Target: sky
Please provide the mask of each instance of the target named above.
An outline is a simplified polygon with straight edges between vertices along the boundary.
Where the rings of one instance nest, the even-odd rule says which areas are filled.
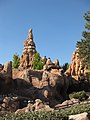
[[[13,56],[16,52],[20,57],[22,55],[23,47],[23,43],[24,41],[27,37],[29,28],[33,28],[34,43],[35,41],[37,51],[40,53],[41,57],[45,56],[50,57],[52,61],[56,59],[59,59],[60,64],[62,65],[67,62],[71,64],[71,57],[76,48],[76,44],[82,37],[82,33],[85,29],[84,26],[86,22],[83,17],[85,12],[90,10],[90,0],[0,0],[0,63],[3,64],[7,62],[8,61],[12,61]]]

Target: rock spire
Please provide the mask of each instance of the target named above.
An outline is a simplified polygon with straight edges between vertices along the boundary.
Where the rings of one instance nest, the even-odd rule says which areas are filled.
[[[87,78],[86,74],[85,73],[85,69],[86,69],[84,65],[82,64],[82,60],[78,52],[79,50],[77,47],[75,52],[73,52],[72,57],[72,62],[69,67],[67,71],[65,72],[67,73],[71,76],[75,78],[76,80],[80,80],[78,79],[82,80],[86,80]]]
[[[32,63],[34,54],[36,53],[36,47],[34,42],[33,37],[32,29],[30,28],[28,32],[28,36],[26,40],[24,42],[23,54],[22,55],[20,58],[20,64],[19,68],[32,68]]]

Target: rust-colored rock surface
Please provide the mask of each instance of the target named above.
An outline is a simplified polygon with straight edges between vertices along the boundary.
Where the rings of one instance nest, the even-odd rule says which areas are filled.
[[[73,77],[77,80],[81,79],[84,80],[85,78],[84,69],[85,71],[85,65],[84,67],[82,63],[82,59],[81,59],[79,54],[78,51],[80,49],[77,48],[75,52],[73,52],[72,57],[72,62],[69,67],[67,71],[65,72],[68,74]]]
[[[13,81],[16,81],[13,83],[16,83],[16,88],[20,88],[20,90],[18,90],[17,89],[16,94],[23,94],[21,95],[28,97],[29,95],[32,99],[36,100],[34,99],[38,98],[44,101],[47,101],[52,105],[50,106],[54,106],[56,103],[61,102],[69,98],[67,93],[68,87],[72,85],[73,81],[73,80],[71,81],[68,76],[63,73],[60,72],[60,70],[54,69],[53,69],[50,71],[45,71],[41,70],[37,71],[28,69],[26,70],[21,71],[19,70],[13,70]],[[21,89],[22,87],[23,91]],[[53,105],[52,104],[53,102]]]
[[[5,64],[4,63],[4,67],[0,72],[0,93],[6,92],[7,93],[8,93],[12,86],[12,62],[10,61],[8,62]],[[7,89],[8,89],[8,90],[7,91]]]
[[[29,29],[28,33],[28,37],[24,42],[24,44],[23,53],[20,58],[20,64],[19,68],[26,69],[24,68],[28,68],[32,69],[32,66],[33,56],[36,52],[36,48],[35,44],[33,40],[33,36],[32,29]]]

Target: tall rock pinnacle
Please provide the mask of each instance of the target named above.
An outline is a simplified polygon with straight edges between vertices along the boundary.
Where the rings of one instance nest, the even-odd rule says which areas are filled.
[[[84,64],[83,66],[82,60],[78,52],[79,52],[79,50],[77,47],[75,52],[73,52],[72,57],[72,62],[69,66],[69,67],[66,72],[66,73],[70,75],[77,80],[83,80],[88,79],[86,74],[85,73],[86,68]]]
[[[31,40],[33,39],[33,35],[31,27],[28,32],[28,39],[32,39]]]
[[[33,35],[31,27],[28,32],[28,36],[26,40],[24,42],[23,54],[22,55],[20,58],[20,66],[18,67],[23,68],[31,68],[32,70],[32,65],[33,57],[36,52],[36,48],[35,44],[33,40]]]

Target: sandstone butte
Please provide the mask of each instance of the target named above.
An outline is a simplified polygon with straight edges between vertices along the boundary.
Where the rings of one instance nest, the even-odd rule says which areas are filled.
[[[69,99],[69,93],[73,92],[74,91],[78,91],[83,90],[90,91],[90,83],[89,83],[87,75],[86,68],[82,66],[82,61],[78,53],[78,47],[76,50],[72,55],[72,62],[66,72],[63,72],[63,70],[60,66],[59,64],[59,60],[57,58],[56,60],[52,62],[50,58],[47,58],[45,55],[42,59],[44,65],[42,70],[33,70],[33,66],[32,62],[34,58],[34,54],[37,53],[36,46],[34,42],[33,37],[32,29],[31,28],[28,32],[28,36],[26,40],[24,41],[24,45],[23,52],[20,58],[20,64],[18,68],[19,69],[12,69],[12,62],[10,61],[5,64],[3,67],[0,63],[0,114],[3,113],[5,114],[9,112],[15,112],[16,114],[22,112],[20,113],[27,112],[36,110],[46,111],[50,111],[54,110],[55,106],[63,106],[62,102]]]

